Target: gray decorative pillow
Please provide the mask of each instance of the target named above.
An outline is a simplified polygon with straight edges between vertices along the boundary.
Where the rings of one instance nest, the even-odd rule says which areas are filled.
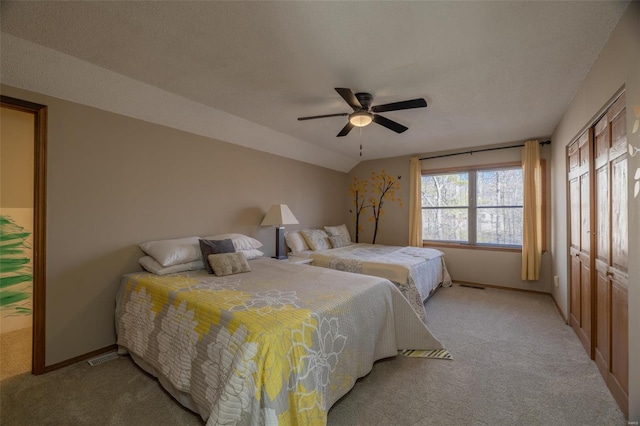
[[[210,274],[214,272],[209,262],[206,261],[211,254],[227,253],[231,253],[235,252],[235,248],[231,239],[215,240],[210,240],[200,239],[199,241],[200,247],[202,254],[203,259],[205,259],[204,263],[206,268]]]
[[[330,236],[329,239],[333,248],[338,248],[350,245],[351,244],[349,240],[348,240],[343,236]]]
[[[222,276],[247,272],[251,271],[245,255],[241,252],[236,252],[232,253],[228,253],[212,254],[208,256],[208,262],[213,271],[216,276]]]

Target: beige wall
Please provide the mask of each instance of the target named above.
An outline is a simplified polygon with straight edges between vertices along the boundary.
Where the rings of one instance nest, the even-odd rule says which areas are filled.
[[[48,106],[47,243],[46,334],[46,364],[50,365],[115,343],[114,322],[114,302],[120,276],[125,273],[140,270],[137,261],[143,254],[136,244],[149,240],[229,232],[244,233],[263,241],[265,253],[270,256],[275,250],[275,230],[258,226],[267,209],[274,203],[287,203],[301,224],[295,227],[315,227],[344,221],[346,174],[149,123],[39,94],[3,86],[2,94]]]
[[[34,158],[34,142],[33,114],[7,108],[0,108],[0,207],[5,208],[33,208]]]
[[[550,253],[544,253],[542,260],[541,279],[536,282],[524,281],[520,280],[521,253],[437,247],[441,251],[445,252],[447,266],[453,279],[463,281],[545,292],[551,292],[552,281]],[[382,170],[395,177],[402,176],[399,194],[403,201],[403,208],[396,203],[385,204],[385,218],[381,226],[376,243],[396,245],[406,245],[408,241],[409,169],[410,157],[397,157],[392,159],[375,160],[363,162],[349,172],[349,182],[355,177],[362,178],[370,176],[372,171],[378,172]],[[521,149],[505,149],[494,151],[454,156],[422,161],[422,170],[449,168],[474,165],[503,163],[521,161]],[[370,212],[364,214],[364,230],[361,234],[361,242],[371,242],[374,227],[366,220]],[[550,147],[546,145],[541,149],[542,157],[549,160]],[[353,236],[354,230],[354,215],[350,214],[348,225]],[[444,154],[448,152],[419,154],[420,158]],[[549,204],[549,194],[547,194],[547,217],[550,217]],[[348,196],[348,207],[352,209],[353,199]],[[506,145],[518,144],[523,141],[517,141]],[[549,167],[547,167],[547,176],[549,176]],[[547,229],[548,238],[551,234]]]
[[[628,140],[630,144],[640,147],[640,137],[632,132],[635,119],[634,106],[640,107],[640,3],[632,3],[614,31],[582,84],[553,134],[552,175],[552,236],[552,269],[560,278],[561,287],[553,289],[553,295],[566,315],[568,311],[568,266],[566,180],[566,147],[584,128],[593,123],[610,102],[615,94],[625,87],[627,92],[627,114]],[[640,154],[629,158],[629,240],[629,319],[630,369],[629,420],[636,421],[640,420],[640,362],[640,310],[635,308],[640,305],[640,263],[636,261],[640,258],[640,197],[633,199],[634,172],[640,165]]]

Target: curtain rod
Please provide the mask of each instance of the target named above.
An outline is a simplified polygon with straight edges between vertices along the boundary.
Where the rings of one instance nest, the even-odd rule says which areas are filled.
[[[441,155],[428,157],[419,158],[420,161],[425,160],[452,156],[468,154],[473,154],[473,153],[489,151],[505,149],[523,147],[524,143],[519,145],[500,147],[483,149],[467,151],[463,152],[448,154]],[[539,143],[541,145],[546,145],[551,143],[551,141],[544,141]]]

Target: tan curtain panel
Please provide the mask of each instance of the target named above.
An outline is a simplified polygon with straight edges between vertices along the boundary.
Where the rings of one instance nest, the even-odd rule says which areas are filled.
[[[412,157],[410,165],[410,191],[409,214],[409,246],[422,247],[422,220],[421,187],[421,164],[418,157]]]
[[[540,148],[539,141],[535,140],[526,142],[523,149],[522,164],[523,169],[524,189],[523,235],[521,280],[539,280],[542,247],[542,216],[541,207],[542,203],[541,194],[541,181]]]

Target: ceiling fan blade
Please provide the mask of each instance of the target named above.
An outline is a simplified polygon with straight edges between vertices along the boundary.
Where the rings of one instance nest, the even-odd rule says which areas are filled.
[[[427,102],[422,98],[386,104],[374,106],[370,110],[377,113],[382,112],[401,110],[410,109],[416,108],[427,107]]]
[[[337,137],[342,137],[347,135],[351,130],[354,126],[351,122],[347,122],[347,123],[343,128],[338,134]]]
[[[301,117],[298,118],[299,121],[308,120],[313,119],[331,117],[342,116],[346,116],[349,114],[347,113],[337,113],[335,114],[330,114],[313,116]]]
[[[402,133],[408,129],[408,128],[396,122],[379,115],[373,115],[373,121],[397,133]]]
[[[350,88],[335,88],[335,89],[348,104],[355,110],[357,110],[363,108],[362,106]]]

